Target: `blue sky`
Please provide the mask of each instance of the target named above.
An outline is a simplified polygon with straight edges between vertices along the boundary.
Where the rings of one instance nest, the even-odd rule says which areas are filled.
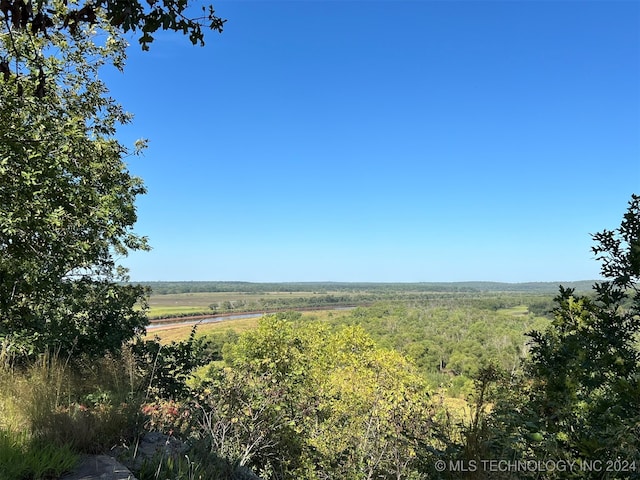
[[[208,33],[206,47],[194,47],[180,35],[160,35],[149,52],[141,52],[132,37],[126,73],[104,72],[113,96],[135,115],[134,123],[120,129],[119,138],[128,145],[141,136],[151,141],[144,157],[130,159],[130,171],[144,179],[149,193],[139,199],[137,233],[149,236],[153,251],[133,254],[123,261],[134,280],[355,281],[564,281],[596,278],[600,270],[591,253],[591,233],[618,226],[632,193],[640,193],[640,2],[501,1],[235,1],[214,2],[218,14],[228,20],[223,34]]]

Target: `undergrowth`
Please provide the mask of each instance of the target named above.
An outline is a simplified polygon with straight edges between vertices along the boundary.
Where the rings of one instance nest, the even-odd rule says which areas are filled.
[[[12,430],[0,430],[0,480],[40,480],[57,478],[74,467],[78,460],[78,456],[69,445],[54,445],[38,439],[34,439],[24,432],[16,432]]]

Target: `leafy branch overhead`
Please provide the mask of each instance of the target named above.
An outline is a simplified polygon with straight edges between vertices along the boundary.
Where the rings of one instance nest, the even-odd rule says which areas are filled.
[[[142,2],[127,0],[102,0],[92,1],[40,0],[36,3],[29,0],[0,0],[0,81],[15,83],[15,93],[20,97],[27,93],[41,99],[56,73],[51,64],[51,57],[56,56],[56,51],[44,48],[56,37],[62,37],[67,44],[81,44],[98,30],[106,33],[109,39],[115,33],[140,32],[138,40],[143,50],[147,50],[154,39],[153,34],[161,29],[182,33],[194,44],[204,45],[204,30],[208,28],[221,33],[226,20],[216,15],[213,6],[201,7],[201,11],[194,11],[187,0],[146,0]],[[26,92],[25,82],[32,82],[35,86],[32,92]]]
[[[151,34],[160,29],[181,32],[189,37],[192,43],[204,45],[203,26],[222,33],[225,20],[216,15],[213,6],[202,7],[202,14],[196,18],[188,15],[189,3],[185,0],[147,0],[143,2],[127,0],[98,0],[94,2],[77,3],[59,2],[55,0],[40,1],[35,4],[29,0],[0,0],[0,9],[7,29],[27,29],[34,35],[42,35],[47,37],[50,29],[66,30],[72,35],[77,35],[81,26],[85,24],[95,25],[99,16],[104,16],[111,26],[124,32],[141,30],[142,34],[139,41],[146,51],[153,38]]]
[[[598,244],[591,248],[597,260],[602,262],[601,272],[604,277],[613,279],[616,286],[625,288],[634,287],[640,279],[640,195],[632,195],[628,209],[617,231],[605,230],[594,235],[594,239]]]
[[[125,342],[143,331],[147,321],[144,309],[146,291],[143,287],[123,284],[127,271],[118,263],[128,252],[148,249],[147,239],[132,231],[137,219],[135,200],[146,191],[141,180],[130,173],[125,159],[145,146],[143,141],[128,149],[115,138],[116,129],[133,118],[110,95],[98,72],[105,63],[123,69],[127,43],[123,37],[125,31],[142,31],[140,42],[145,49],[152,40],[151,33],[162,27],[189,35],[192,42],[202,43],[205,20],[219,32],[224,22],[209,9],[209,17],[187,18],[188,3],[182,0],[167,0],[160,4],[102,0],[84,4],[58,0],[42,0],[37,3],[21,0],[0,0],[0,349],[28,356],[53,348],[63,352],[77,351],[95,354],[117,350]]]

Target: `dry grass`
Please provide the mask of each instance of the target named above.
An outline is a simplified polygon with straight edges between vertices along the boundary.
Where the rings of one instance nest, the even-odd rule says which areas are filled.
[[[139,389],[137,374],[134,370],[133,358],[128,358],[126,354],[116,357],[106,356],[102,358],[89,360],[77,359],[73,369],[69,362],[54,355],[42,355],[31,365],[15,368],[6,363],[0,367],[0,431],[11,432],[24,432],[28,436],[51,445],[72,447],[75,451],[96,452],[112,447],[130,427],[138,414],[139,404],[133,400],[133,392]]]
[[[260,316],[250,318],[234,319],[211,323],[202,323],[198,325],[197,332],[197,336],[207,335],[208,333],[217,332],[223,333],[232,330],[238,333],[253,329],[257,327]],[[193,324],[185,324],[185,325],[156,328],[147,332],[146,339],[152,339],[157,336],[159,339],[160,343],[166,344],[172,341],[180,341],[185,340],[189,337]],[[320,311],[302,312],[302,320],[312,320],[325,321],[338,319],[349,314],[346,310],[318,310]]]
[[[240,319],[228,320],[212,323],[204,323],[198,324],[197,333],[197,337],[205,335],[212,332],[224,332],[232,330],[238,333],[256,328],[260,317],[258,317]],[[150,340],[157,337],[160,343],[165,344],[175,341],[177,342],[185,340],[189,337],[194,324],[184,324],[186,325],[163,327],[153,329],[147,332],[145,339]]]

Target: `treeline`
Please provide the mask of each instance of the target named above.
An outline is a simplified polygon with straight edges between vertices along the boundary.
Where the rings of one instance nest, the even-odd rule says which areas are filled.
[[[473,292],[444,293],[440,292],[427,293],[423,292],[400,292],[396,291],[384,292],[371,292],[367,292],[284,297],[280,296],[253,298],[236,298],[232,300],[222,300],[208,305],[213,314],[224,313],[238,313],[252,311],[267,311],[321,307],[365,306],[380,302],[400,302],[405,305],[439,305],[445,307],[469,307],[494,311],[525,304],[531,312],[539,316],[549,315],[553,307],[553,297],[549,295],[539,294]]]
[[[302,309],[318,307],[333,307],[354,306],[354,304],[360,304],[375,301],[375,295],[365,294],[358,294],[342,295],[329,294],[313,296],[286,298],[281,297],[267,298],[226,300],[213,303],[208,306],[213,314],[222,313],[256,311],[268,311],[288,309]]]
[[[161,295],[166,294],[218,292],[241,293],[300,292],[330,293],[335,292],[373,292],[377,293],[410,292],[468,292],[472,293],[491,292],[511,292],[542,293],[551,294],[557,292],[559,284],[572,288],[580,292],[588,291],[594,282],[590,281],[560,282],[539,282],[517,283],[485,282],[434,282],[400,283],[337,282],[301,282],[261,283],[234,281],[200,281],[168,282],[161,281],[157,282],[140,282],[140,284],[150,288],[153,294]]]

